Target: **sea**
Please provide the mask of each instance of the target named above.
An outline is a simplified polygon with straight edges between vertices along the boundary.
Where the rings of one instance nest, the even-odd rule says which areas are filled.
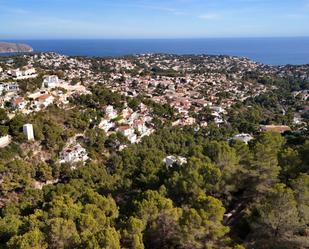
[[[158,53],[168,53],[180,55],[186,55],[190,54],[195,55],[201,54],[216,55],[224,55],[246,57],[260,63],[272,65],[282,65],[291,64],[296,65],[309,64],[309,37],[299,37],[295,38],[216,38],[194,39],[71,39],[35,40],[6,40],[12,42],[25,43],[33,47],[35,52],[54,52],[71,56],[79,56],[116,57],[135,54]]]

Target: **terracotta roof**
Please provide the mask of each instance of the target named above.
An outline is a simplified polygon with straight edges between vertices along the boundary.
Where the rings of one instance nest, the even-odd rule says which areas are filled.
[[[291,131],[291,128],[289,126],[281,125],[263,125],[265,126],[261,126],[262,131],[269,132],[276,132],[283,133],[287,131]]]
[[[17,105],[21,103],[24,102],[24,98],[20,97],[17,98],[13,100],[15,101],[13,102],[16,106]]]
[[[44,101],[50,97],[50,95],[46,94],[44,94],[40,96],[37,98],[39,101]]]
[[[118,127],[118,130],[123,131],[130,129],[132,128],[128,125],[125,125],[123,126]]]

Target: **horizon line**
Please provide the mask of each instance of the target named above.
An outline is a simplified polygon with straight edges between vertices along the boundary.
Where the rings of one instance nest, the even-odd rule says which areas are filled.
[[[101,37],[103,38],[97,37],[91,37],[87,38],[79,37],[62,37],[50,38],[46,37],[28,38],[5,38],[0,40],[1,41],[7,41],[38,40],[191,40],[212,39],[277,39],[298,38],[309,38],[309,35],[305,36],[241,36],[237,37],[233,36],[225,36],[219,37],[221,36],[207,37],[172,37],[149,37],[145,38],[141,37],[135,37],[137,38],[130,37],[124,38],[126,37]]]

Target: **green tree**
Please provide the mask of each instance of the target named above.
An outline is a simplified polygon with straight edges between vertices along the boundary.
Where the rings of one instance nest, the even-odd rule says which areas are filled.
[[[297,203],[294,197],[293,191],[289,188],[282,184],[276,184],[272,190],[261,203],[257,208],[259,215],[259,223],[263,226],[258,229],[263,229],[263,232],[268,232],[270,236],[280,237],[287,233],[291,233],[300,227],[297,207]]]
[[[34,230],[28,232],[20,236],[16,236],[12,237],[8,243],[8,249],[47,249],[48,245],[45,240],[44,234],[38,229],[34,229]]]
[[[5,110],[6,109],[0,108],[0,124],[2,124],[2,125],[9,121],[8,115],[7,114]]]
[[[8,135],[9,127],[4,125],[0,125],[0,137]]]
[[[134,217],[130,217],[127,222],[126,221],[125,227],[122,231],[122,238],[124,247],[127,248],[144,249],[143,236],[143,232],[145,228],[143,221],[139,219]]]
[[[180,221],[181,231],[180,242],[181,240],[181,248],[208,248],[217,247],[219,248],[225,244],[223,238],[225,234],[229,231],[228,227],[222,225],[223,216],[225,212],[224,208],[219,200],[209,196],[202,194],[197,199],[193,204],[191,208],[184,208],[184,212],[182,217]]]
[[[300,174],[298,178],[294,180],[293,180],[291,184],[294,191],[296,202],[297,200],[297,207],[299,214],[300,219],[302,224],[308,227],[309,225],[309,175],[304,173]]]
[[[209,192],[213,191],[216,185],[220,181],[221,173],[218,167],[212,163],[209,158],[205,157],[202,159],[195,157],[190,157],[188,161],[187,165],[178,166],[178,167],[170,169],[172,171],[170,176],[168,176],[166,181],[166,185],[168,189],[169,196],[178,204],[183,203],[189,203],[194,200],[202,193]]]
[[[285,142],[284,138],[278,133],[262,133],[257,139],[254,145],[253,150],[253,158],[249,167],[249,172],[251,184],[251,189],[257,194],[264,193],[268,191],[278,180],[280,169],[278,165],[278,154]]]
[[[49,248],[54,249],[68,249],[72,248],[73,249],[77,247],[80,242],[80,238],[77,230],[74,221],[61,218],[54,218],[48,221],[48,232],[47,230],[48,238],[48,242]]]

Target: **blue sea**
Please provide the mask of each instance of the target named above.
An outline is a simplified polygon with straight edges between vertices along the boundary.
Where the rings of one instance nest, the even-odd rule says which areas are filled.
[[[246,57],[261,63],[273,65],[298,64],[309,64],[309,36],[302,38],[218,38],[196,39],[112,39],[80,40],[12,40],[12,42],[21,42],[26,43],[32,46],[36,52],[55,52],[67,55],[78,56],[98,56],[102,57],[111,56],[118,56],[148,53],[170,53],[182,55],[187,54],[199,54],[222,55],[226,55]]]

